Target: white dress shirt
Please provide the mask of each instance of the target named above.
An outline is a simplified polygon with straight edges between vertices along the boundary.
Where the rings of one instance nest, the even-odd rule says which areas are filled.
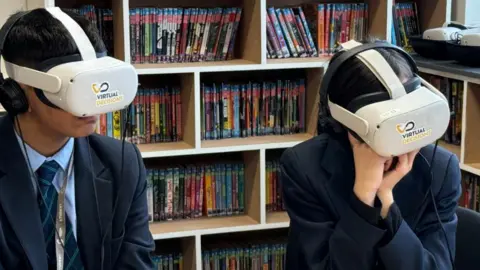
[[[45,157],[33,149],[27,144],[25,144],[32,171],[36,172],[45,161],[55,160],[60,166],[60,167],[53,180],[53,184],[58,192],[59,192],[63,183],[65,175],[68,169],[69,160],[74,147],[74,139],[70,138],[60,151],[59,151],[54,155],[50,157]],[[74,168],[67,182],[67,187],[65,195],[65,210],[71,223],[74,236],[77,240],[77,225],[76,218],[75,197]],[[16,132],[17,139],[25,159],[26,157],[22,140]],[[37,192],[36,176],[31,177],[35,193]]]

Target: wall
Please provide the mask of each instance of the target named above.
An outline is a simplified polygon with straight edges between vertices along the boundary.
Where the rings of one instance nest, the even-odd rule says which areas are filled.
[[[26,0],[0,0],[0,25],[3,25],[7,18],[12,14],[17,11],[26,9]],[[1,70],[4,71],[5,69],[2,60],[1,65]],[[5,73],[4,75],[6,77],[7,77]]]
[[[480,17],[478,13],[480,12],[480,0],[453,0],[452,5],[452,20],[457,21],[463,24],[480,24]]]
[[[0,25],[3,25],[6,20],[10,15],[16,11],[26,9],[26,0],[0,0]]]

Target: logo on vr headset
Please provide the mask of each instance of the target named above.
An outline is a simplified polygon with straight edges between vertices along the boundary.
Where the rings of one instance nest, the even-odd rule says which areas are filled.
[[[118,90],[112,90],[110,89],[110,85],[108,82],[104,82],[100,84],[94,83],[92,85],[92,90],[96,96],[96,107],[100,107],[116,103],[122,101],[124,97],[122,94],[120,94]]]
[[[408,144],[422,139],[431,135],[432,131],[433,130],[429,129],[428,130],[423,127],[419,128],[416,128],[416,125],[414,121],[408,121],[408,122],[396,125],[396,130],[402,137],[403,144]]]

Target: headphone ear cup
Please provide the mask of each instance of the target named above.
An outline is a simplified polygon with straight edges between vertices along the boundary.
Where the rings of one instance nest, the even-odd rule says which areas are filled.
[[[0,88],[0,102],[5,109],[10,115],[14,116],[23,113],[27,111],[29,106],[28,101],[23,90],[18,83],[10,79],[6,79],[3,83]]]

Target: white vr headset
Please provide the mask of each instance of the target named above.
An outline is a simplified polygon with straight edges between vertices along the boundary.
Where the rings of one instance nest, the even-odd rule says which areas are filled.
[[[382,84],[388,92],[384,91],[360,96],[356,98],[345,108],[338,105],[328,100],[329,109],[333,118],[352,131],[367,144],[378,154],[385,157],[398,156],[423,147],[434,142],[444,134],[448,126],[451,115],[448,103],[444,95],[430,84],[417,75],[418,71],[415,63],[411,56],[400,48],[387,43],[362,44],[355,41],[350,41],[341,45],[346,51],[330,64],[323,79],[321,91],[327,91],[330,80],[342,64],[352,57],[356,57],[368,67]],[[406,57],[414,70],[416,77],[403,84],[388,63],[374,48],[384,48],[396,50]],[[336,89],[330,89],[330,93]]]
[[[45,9],[63,24],[70,34],[78,48],[80,55],[66,56],[47,60],[34,69],[21,66],[5,61],[7,75],[15,81],[34,87],[40,99],[47,104],[61,109],[79,117],[92,116],[123,109],[129,105],[135,98],[138,87],[138,76],[134,67],[127,63],[105,55],[105,53],[97,54],[89,39],[81,27],[69,16],[57,7]],[[4,33],[5,38],[13,24]]]

